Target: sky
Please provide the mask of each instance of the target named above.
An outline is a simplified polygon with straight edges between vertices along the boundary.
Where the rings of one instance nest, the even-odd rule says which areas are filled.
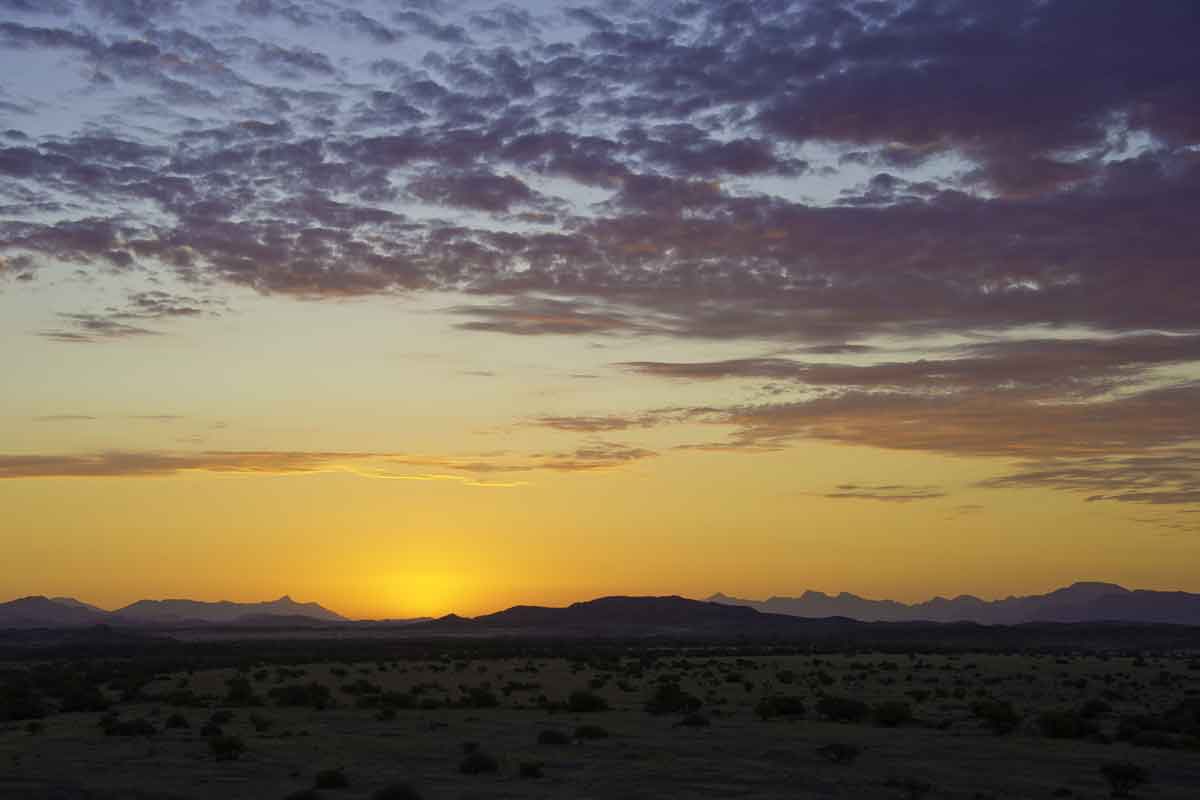
[[[1200,591],[1200,41],[1193,0],[623,1],[587,3],[395,0],[0,0],[0,597],[71,595],[112,609],[144,597],[258,600],[289,594],[358,618],[483,613],[519,603],[560,605],[607,594],[797,595],[808,589],[911,601],[968,593],[990,598],[1041,592],[1078,580],[1107,580],[1138,588]]]

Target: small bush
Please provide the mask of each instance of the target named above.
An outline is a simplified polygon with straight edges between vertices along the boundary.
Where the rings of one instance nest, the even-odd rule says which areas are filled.
[[[912,777],[904,778],[892,778],[887,780],[884,785],[893,788],[901,789],[909,800],[919,800],[932,791],[933,786],[930,782],[923,779]]]
[[[459,765],[459,771],[464,774],[473,775],[498,772],[499,763],[494,757],[480,750],[475,750],[464,757]]]
[[[906,702],[900,701],[885,701],[874,706],[871,712],[876,723],[885,727],[895,727],[913,721],[912,707]]]
[[[499,707],[499,699],[493,691],[487,688],[479,687],[471,687],[467,691],[462,701],[462,706],[478,709]]]
[[[218,709],[213,712],[210,717],[210,722],[215,725],[225,725],[234,720],[234,715],[232,711],[227,709]]]
[[[680,721],[676,723],[676,728],[677,726],[697,728],[710,726],[710,720],[704,715],[698,712],[693,712],[684,716]]]
[[[537,739],[538,744],[547,745],[565,745],[570,744],[571,740],[569,736],[561,731],[553,729],[547,729],[540,732]]]
[[[138,736],[154,736],[158,731],[152,722],[142,718],[127,720],[117,720],[103,729],[106,735],[111,736],[131,737]]]
[[[543,777],[543,766],[542,762],[527,762],[520,762],[518,774],[520,778],[527,779],[534,779]]]
[[[393,783],[378,790],[371,795],[371,800],[423,800],[422,796],[418,790],[410,784],[404,783]]]
[[[652,714],[679,713],[685,713],[697,711],[702,705],[701,699],[685,691],[676,683],[666,683],[658,686],[654,693],[645,703],[645,710]]]
[[[1044,736],[1049,738],[1066,739],[1075,739],[1084,738],[1096,732],[1097,728],[1094,722],[1083,717],[1074,711],[1066,710],[1049,710],[1041,713],[1037,719],[1038,726]]]
[[[167,718],[163,725],[164,728],[189,728],[193,726],[184,715],[176,711]]]
[[[231,761],[239,759],[246,749],[244,743],[239,737],[231,735],[220,735],[209,738],[209,747],[216,761]]]
[[[848,743],[836,742],[831,742],[817,748],[817,753],[831,762],[839,764],[850,764],[861,754],[861,748],[857,745]]]
[[[313,789],[304,789],[290,793],[283,800],[321,800],[322,796],[321,794]]]
[[[1111,761],[1101,765],[1100,772],[1110,785],[1113,797],[1122,798],[1130,797],[1133,790],[1139,786],[1149,782],[1149,771],[1143,766],[1127,761]]]
[[[817,704],[818,713],[830,720],[837,722],[852,723],[861,722],[869,716],[871,709],[866,703],[853,698],[830,695],[826,695],[819,700]]]
[[[609,708],[607,700],[603,697],[588,690],[575,690],[569,695],[567,703],[568,710],[574,713],[587,713],[605,711]]]
[[[332,693],[328,687],[319,683],[311,682],[307,684],[294,684],[275,687],[269,690],[268,695],[280,706],[292,706],[309,707],[319,710],[325,709],[332,704]]]
[[[344,767],[339,767],[318,771],[314,777],[314,787],[317,789],[336,789],[347,788],[350,786],[350,782],[345,772]]]
[[[755,706],[755,711],[761,719],[766,720],[779,716],[793,718],[803,717],[807,711],[803,698],[799,696],[776,695],[762,698]]]
[[[1006,734],[1012,732],[1020,722],[1021,718],[1010,703],[988,698],[972,703],[971,710],[973,715],[984,722],[998,735]]]
[[[574,735],[576,739],[585,740],[603,739],[609,737],[609,732],[603,727],[596,725],[581,725],[575,728]]]

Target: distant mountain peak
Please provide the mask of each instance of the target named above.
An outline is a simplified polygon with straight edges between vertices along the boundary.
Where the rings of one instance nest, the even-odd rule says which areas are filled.
[[[1200,594],[1143,590],[1131,591],[1118,584],[1100,581],[1079,581],[1040,595],[1016,596],[990,601],[966,593],[950,599],[939,595],[920,603],[907,604],[889,600],[871,600],[846,592],[833,596],[810,590],[797,597],[772,597],[765,601],[741,599],[718,593],[709,598],[712,602],[750,607],[764,612],[804,617],[846,617],[863,621],[895,621],[974,622],[984,624],[1013,624],[1038,621],[1070,622],[1097,621],[1159,622],[1179,624],[1200,624]]]

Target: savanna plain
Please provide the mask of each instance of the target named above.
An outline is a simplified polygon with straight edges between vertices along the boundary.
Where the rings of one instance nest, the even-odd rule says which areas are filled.
[[[484,644],[449,638],[397,648],[383,641],[345,647],[325,642],[305,658],[264,641],[167,656],[17,658],[0,666],[0,797],[75,800],[162,798],[370,798],[381,800],[456,798],[971,798],[1196,798],[1200,789],[1200,655],[1187,652],[835,652],[795,646],[634,643]]]

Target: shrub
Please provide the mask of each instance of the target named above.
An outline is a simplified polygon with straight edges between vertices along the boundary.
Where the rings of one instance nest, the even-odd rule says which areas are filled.
[[[1110,761],[1100,766],[1100,772],[1110,785],[1113,797],[1126,798],[1131,796],[1132,790],[1143,784],[1149,782],[1149,771],[1143,766],[1127,761]]]
[[[212,712],[210,716],[210,722],[215,725],[223,725],[233,721],[234,717],[233,712],[227,709],[219,709]]]
[[[168,716],[164,723],[164,727],[169,729],[190,728],[190,723],[184,715],[178,712],[175,712]]]
[[[1043,735],[1050,738],[1069,739],[1084,738],[1098,731],[1095,723],[1070,710],[1050,710],[1041,713],[1037,719],[1037,724]]]
[[[152,736],[157,733],[157,729],[150,721],[142,718],[127,720],[115,720],[104,728],[105,735],[126,737],[141,736]]]
[[[575,728],[574,736],[577,739],[583,740],[588,739],[599,739],[609,737],[609,732],[604,728],[597,725],[581,725]]]
[[[805,703],[802,697],[793,695],[777,695],[764,697],[755,705],[755,711],[761,719],[766,720],[777,716],[788,717],[803,717],[806,711]]]
[[[226,681],[227,689],[226,703],[236,706],[251,706],[261,704],[261,699],[255,694],[251,681],[241,676],[233,676]]]
[[[568,710],[575,713],[585,713],[605,711],[609,708],[607,700],[603,697],[588,690],[575,690],[569,695],[567,703]]]
[[[1012,732],[1020,722],[1020,717],[1010,702],[1005,702],[990,698],[986,698],[972,704],[971,709],[973,715],[983,721],[998,735],[1006,734]]]
[[[886,727],[895,727],[912,721],[913,717],[911,707],[908,703],[901,701],[885,701],[874,706],[872,714],[877,724]]]
[[[314,787],[318,789],[339,789],[349,787],[350,782],[344,770],[344,766],[335,768],[318,771],[314,777]]]
[[[569,736],[561,731],[552,729],[547,729],[540,732],[537,739],[538,744],[547,745],[568,745],[571,741]]]
[[[1134,746],[1168,749],[1172,749],[1176,747],[1178,743],[1177,739],[1171,734],[1162,731],[1142,730],[1132,737],[1131,742]]]
[[[228,761],[237,760],[245,750],[245,744],[239,737],[231,735],[219,735],[209,738],[209,747],[216,761]]]
[[[471,687],[467,691],[462,701],[462,705],[469,708],[493,708],[499,706],[499,700],[495,693],[490,689],[485,687]]]
[[[848,743],[832,742],[818,747],[816,752],[833,763],[844,764],[852,763],[861,753],[861,748],[857,745]]]
[[[697,728],[700,727],[707,727],[711,724],[709,718],[698,712],[693,712],[684,716],[680,721],[676,723],[676,727],[680,726]]]
[[[931,783],[923,779],[912,777],[904,778],[892,778],[885,781],[885,786],[901,789],[910,800],[919,800],[931,791],[933,787]]]
[[[294,684],[276,687],[269,690],[269,696],[280,706],[292,706],[309,707],[319,710],[323,709],[332,704],[332,693],[328,687],[315,681],[307,684]]]
[[[527,762],[520,762],[518,774],[520,778],[531,779],[541,778],[543,774],[542,770],[543,766],[542,762]]]
[[[284,800],[321,800],[322,795],[313,789],[312,788],[295,791],[287,795]]]
[[[861,722],[870,714],[870,707],[865,703],[856,699],[841,696],[827,695],[818,700],[816,709],[821,715],[833,721],[850,723]]]
[[[685,691],[676,683],[666,683],[658,686],[653,695],[645,703],[645,710],[651,714],[684,713],[697,711],[702,705],[701,699]]]
[[[472,775],[497,772],[499,768],[499,763],[494,757],[480,750],[475,750],[463,758],[459,765],[459,771],[464,774]]]
[[[371,795],[371,800],[423,800],[422,795],[411,784],[403,783],[393,783],[378,790]]]

